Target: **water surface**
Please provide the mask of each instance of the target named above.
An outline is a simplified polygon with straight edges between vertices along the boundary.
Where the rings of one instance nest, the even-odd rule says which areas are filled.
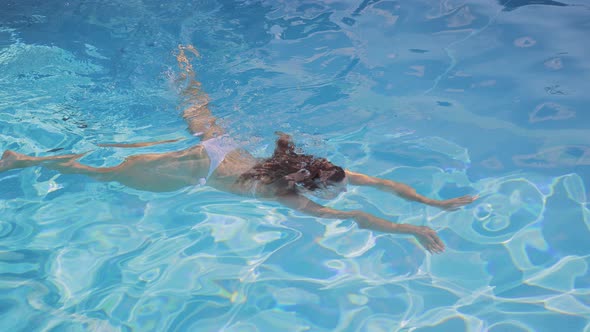
[[[360,230],[349,220],[339,221],[309,217],[274,204],[221,193],[205,187],[164,194],[149,193],[38,168],[0,173],[0,324],[2,330],[27,331],[589,331],[589,217],[586,194],[590,168],[589,102],[590,50],[587,46],[590,8],[584,1],[185,1],[6,1],[0,14],[0,147],[38,156],[91,151],[82,161],[92,166],[113,166],[133,153],[182,149],[196,140],[135,151],[96,147],[102,142],[129,142],[190,137],[180,116],[175,51],[179,44],[194,44],[201,54],[194,64],[200,81],[212,100],[212,108],[229,132],[259,156],[271,154],[276,129],[292,134],[305,150],[327,157],[352,170],[408,183],[427,196],[443,198],[479,192],[481,200],[456,212],[443,212],[364,188],[354,188],[328,205],[341,209],[362,209],[390,220],[434,227],[448,246],[444,255],[427,255],[413,239]]]

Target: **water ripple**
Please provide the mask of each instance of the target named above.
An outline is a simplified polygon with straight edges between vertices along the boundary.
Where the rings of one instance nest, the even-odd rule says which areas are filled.
[[[72,0],[64,3],[11,4],[0,15],[0,64],[1,148],[34,155],[93,151],[83,161],[96,166],[112,166],[138,151],[97,148],[96,143],[178,138],[186,127],[176,108],[178,87],[172,52],[179,42],[196,44],[203,55],[194,65],[211,98],[212,109],[237,137],[244,138],[259,156],[272,152],[272,132],[278,128],[299,136],[305,148],[354,170],[413,185],[422,194],[443,199],[458,195],[480,193],[479,201],[456,211],[441,211],[366,188],[354,188],[328,204],[335,209],[363,209],[395,222],[432,226],[448,246],[444,255],[427,255],[413,237],[362,231],[351,220],[328,220],[309,217],[269,202],[240,198],[204,187],[164,194],[148,193],[39,168],[2,173],[0,199],[0,326],[9,331],[146,331],[526,331],[589,330],[590,216],[586,195],[588,155],[587,115],[581,111],[589,99],[575,88],[586,86],[588,62],[584,41],[588,14],[583,7],[551,2],[511,1],[464,3],[445,1],[279,2],[275,1],[219,2],[170,1],[166,3],[109,1],[104,3]],[[186,147],[177,144],[143,152],[161,152]]]

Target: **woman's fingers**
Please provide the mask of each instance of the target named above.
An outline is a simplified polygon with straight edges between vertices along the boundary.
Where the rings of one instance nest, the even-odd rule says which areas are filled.
[[[444,245],[442,241],[438,236],[433,230],[430,230],[428,234],[429,240],[433,249],[435,253],[439,253],[443,251],[444,251]]]
[[[474,201],[480,197],[477,195],[473,196],[469,195],[459,197],[443,201],[442,205],[442,209],[443,208],[447,210],[456,210],[462,206],[472,203]]]
[[[417,237],[421,245],[427,250],[431,253],[440,253],[444,251],[445,247],[443,242],[438,236],[435,231],[426,227]]]
[[[432,234],[432,239],[435,245],[440,252],[444,251],[445,247],[444,244],[440,238],[435,234],[433,236]]]

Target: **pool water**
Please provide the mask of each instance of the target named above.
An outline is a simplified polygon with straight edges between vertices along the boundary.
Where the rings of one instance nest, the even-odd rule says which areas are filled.
[[[272,153],[275,130],[290,133],[303,149],[355,171],[407,183],[426,196],[443,199],[477,192],[481,199],[457,211],[447,212],[405,201],[369,188],[354,187],[331,202],[319,202],[341,210],[361,209],[395,222],[432,226],[448,247],[440,255],[429,255],[411,238],[358,229],[351,220],[329,220],[307,216],[276,204],[236,196],[199,186],[169,193],[150,193],[36,167],[0,173],[0,331],[590,331],[590,214],[586,189],[590,183],[590,95],[589,5],[583,0],[359,1],[84,1],[4,0],[0,13],[0,149],[40,156],[91,151],[81,161],[91,166],[112,166],[137,153],[179,150],[199,142],[190,136],[180,115],[176,51],[179,44],[194,45],[202,55],[193,62],[198,79],[212,100],[211,107],[229,133],[259,157]],[[150,141],[189,137],[182,142],[139,149],[98,148],[99,143]]]

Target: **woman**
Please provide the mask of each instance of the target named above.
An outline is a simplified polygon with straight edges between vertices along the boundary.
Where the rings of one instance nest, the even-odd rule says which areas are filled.
[[[434,231],[428,227],[394,223],[361,211],[342,211],[320,205],[305,197],[309,195],[330,199],[346,190],[347,184],[371,186],[404,198],[444,209],[455,209],[474,201],[477,196],[467,196],[446,200],[433,200],[419,194],[412,188],[404,184],[377,178],[343,169],[323,158],[297,153],[290,136],[280,133],[272,157],[260,160],[241,149],[225,134],[208,108],[208,97],[201,90],[185,51],[198,55],[197,51],[191,46],[180,46],[177,58],[186,87],[183,92],[187,103],[183,116],[191,133],[202,138],[200,144],[181,151],[136,155],[128,158],[118,166],[97,168],[84,165],[77,161],[84,154],[76,154],[48,157],[31,157],[11,151],[4,152],[0,164],[0,171],[33,166],[42,166],[67,174],[83,174],[101,181],[115,181],[135,189],[158,192],[173,191],[189,186],[206,184],[216,189],[241,195],[276,201],[304,213],[322,218],[353,219],[359,227],[389,233],[412,234],[430,252],[436,253],[444,251],[444,245]],[[100,146],[127,147],[143,147],[172,141],[126,144],[104,144]]]

